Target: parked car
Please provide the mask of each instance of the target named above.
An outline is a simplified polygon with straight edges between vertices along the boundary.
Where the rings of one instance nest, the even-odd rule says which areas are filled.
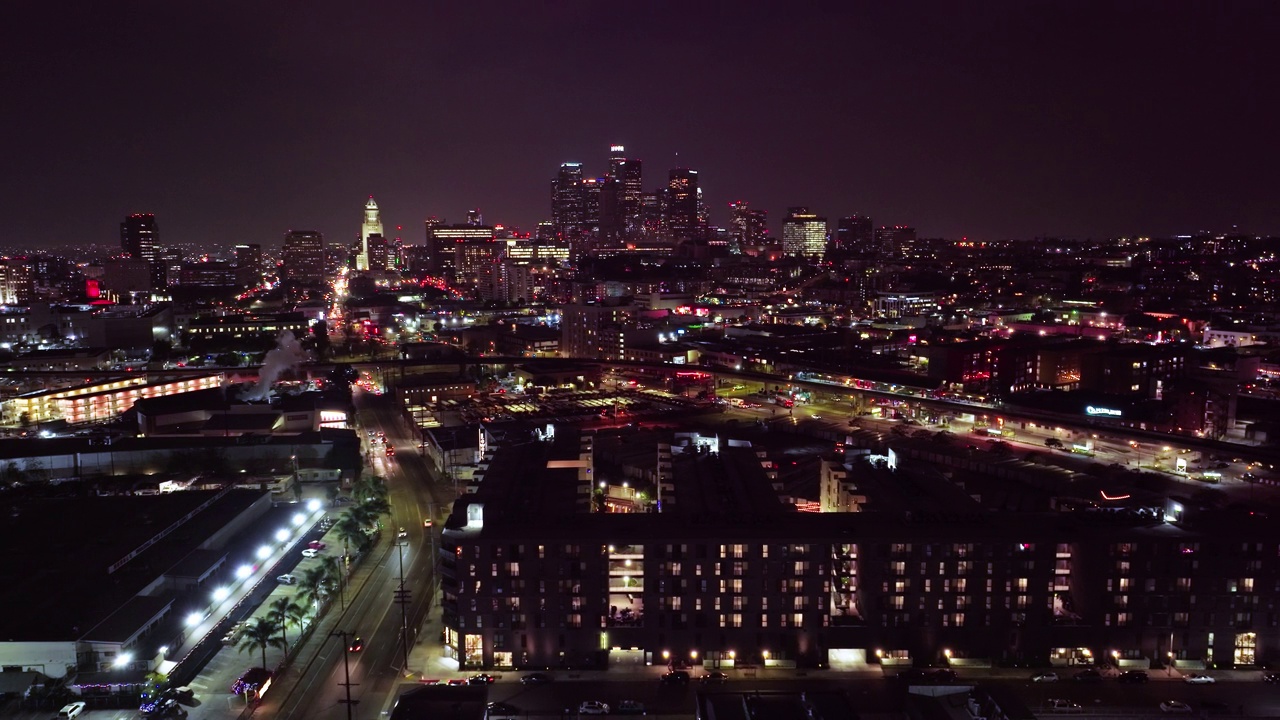
[[[478,674],[468,679],[468,683],[472,685],[484,685],[493,683],[496,679],[493,675],[483,674]]]
[[[1191,706],[1184,702],[1171,700],[1169,701],[1161,702],[1159,706],[1161,711],[1166,713],[1181,714],[1189,714],[1193,712]]]
[[[1214,677],[1202,674],[1192,673],[1184,676],[1184,682],[1191,684],[1214,684],[1216,681]]]
[[[608,705],[599,701],[583,701],[577,710],[580,715],[605,715],[609,713],[610,709]]]
[[[308,548],[316,550],[322,550],[327,547],[325,543],[318,540],[314,540],[308,543]]]
[[[699,678],[700,682],[707,684],[720,684],[728,681],[728,676],[722,672],[711,672],[704,675]]]
[[[307,548],[302,551],[303,557],[308,558],[314,558],[319,557],[320,551],[312,548]]]
[[[1100,672],[1095,669],[1087,669],[1076,673],[1073,677],[1073,681],[1087,683],[1097,683],[1102,682],[1103,678]]]
[[[622,700],[617,703],[613,710],[613,714],[624,715],[646,715],[645,707],[642,703],[632,700]]]
[[[295,585],[298,581],[297,577],[291,574],[285,574],[277,577],[276,579],[279,584],[288,585]]]
[[[942,684],[955,681],[958,676],[955,671],[945,668],[930,669],[912,668],[898,673],[895,677],[903,682],[914,683]]]
[[[552,676],[545,673],[531,673],[521,677],[521,683],[526,685],[545,684],[552,681]]]
[[[178,701],[184,703],[190,703],[194,701],[194,691],[191,687],[185,686],[180,686],[166,691],[166,695],[172,697]]]
[[[1268,683],[1280,683],[1280,672],[1267,672],[1263,674],[1263,680]]]
[[[1116,680],[1121,683],[1139,684],[1143,684],[1148,682],[1150,678],[1146,672],[1138,670],[1130,670],[1122,672]]]
[[[1033,675],[1031,679],[1033,683],[1047,683],[1056,682],[1059,680],[1059,676],[1053,672],[1046,672]]]
[[[75,702],[66,705],[61,708],[56,716],[57,720],[62,720],[76,718],[83,714],[87,706],[85,702]]]
[[[512,705],[502,702],[490,702],[487,706],[487,714],[489,718],[508,717],[518,717],[521,713],[520,709]]]
[[[1080,713],[1084,710],[1081,705],[1064,699],[1047,699],[1046,704],[1049,711],[1055,713]]]
[[[688,672],[683,670],[672,670],[661,676],[661,682],[665,684],[686,684],[690,681],[690,676]]]

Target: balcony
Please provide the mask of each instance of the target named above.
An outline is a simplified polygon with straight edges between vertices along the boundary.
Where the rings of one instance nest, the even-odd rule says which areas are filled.
[[[639,545],[621,545],[617,546],[608,546],[608,557],[612,560],[617,560],[621,561],[630,560],[644,560],[644,547]]]

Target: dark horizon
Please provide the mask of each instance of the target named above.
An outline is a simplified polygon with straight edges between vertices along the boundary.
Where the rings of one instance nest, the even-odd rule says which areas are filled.
[[[185,6],[151,3],[19,7],[2,33],[8,181],[0,203],[10,221],[0,245],[31,247],[118,243],[118,224],[130,212],[156,213],[163,243],[277,245],[288,228],[316,229],[333,242],[356,236],[364,199],[376,196],[389,232],[419,243],[427,215],[458,222],[477,206],[489,221],[530,230],[549,215],[548,184],[562,161],[581,161],[589,177],[604,174],[611,143],[644,161],[644,188],[653,191],[677,165],[699,169],[714,225],[726,225],[728,201],[742,199],[766,210],[775,236],[787,206],[806,205],[833,224],[843,215],[867,213],[877,225],[911,224],[922,236],[978,239],[1081,238],[1214,232],[1280,233],[1276,144],[1270,122],[1280,108],[1268,44],[1280,34],[1280,8],[1267,4],[1103,3],[994,3],[968,8],[933,3],[799,8],[760,4],[689,8],[669,3],[614,9],[581,2],[546,8],[513,3],[438,9],[397,2],[366,8],[328,1],[291,7],[225,3],[208,16]]]

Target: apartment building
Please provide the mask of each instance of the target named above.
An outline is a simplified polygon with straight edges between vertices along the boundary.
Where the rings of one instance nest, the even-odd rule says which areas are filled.
[[[657,482],[632,484],[637,503],[621,512],[608,499],[621,481],[596,472],[592,438],[559,428],[488,446],[469,488],[443,529],[440,558],[446,650],[465,668],[596,667],[624,661],[663,664],[679,659],[709,667],[776,666],[821,667],[839,663],[956,662],[1087,664],[1104,657],[1135,666],[1174,660],[1184,668],[1255,665],[1280,658],[1280,614],[1273,599],[1280,590],[1280,533],[1261,516],[1202,513],[1183,500],[1120,511],[1012,512],[977,506],[942,513],[926,502],[917,510],[876,510],[876,497],[858,512],[801,513],[779,496],[770,462],[759,449],[724,441],[680,447],[657,443]],[[875,483],[860,484],[858,464],[850,464],[844,476],[827,479],[871,496]]]

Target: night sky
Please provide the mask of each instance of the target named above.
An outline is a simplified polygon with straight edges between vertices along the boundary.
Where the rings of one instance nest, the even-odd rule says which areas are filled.
[[[333,241],[357,235],[364,198],[375,194],[389,229],[402,224],[405,240],[420,243],[428,214],[460,222],[469,207],[482,207],[486,221],[529,228],[549,215],[549,181],[563,161],[583,161],[589,174],[604,174],[609,143],[622,143],[645,163],[645,188],[654,189],[677,164],[699,169],[714,223],[726,224],[726,202],[742,198],[768,210],[775,234],[787,205],[806,205],[831,219],[861,211],[879,224],[912,224],[924,237],[1017,238],[1187,233],[1203,229],[1280,233],[1280,3],[886,2],[873,3],[537,2],[294,2],[8,3],[0,32],[0,129],[4,137],[1,246],[118,243],[118,222],[129,212],[156,212],[163,242],[276,244],[288,228],[318,229]]]

